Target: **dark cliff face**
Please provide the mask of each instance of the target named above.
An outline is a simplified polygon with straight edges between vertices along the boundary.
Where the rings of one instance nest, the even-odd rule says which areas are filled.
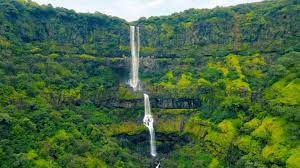
[[[168,109],[193,109],[198,108],[202,105],[201,104],[199,99],[183,98],[150,98],[151,107],[153,108]],[[144,99],[134,99],[130,100],[120,99],[109,99],[105,100],[101,100],[100,106],[111,108],[130,108],[128,109],[137,108],[143,108],[144,106]]]
[[[197,58],[199,59],[193,58],[163,58],[157,58],[157,56],[144,56],[146,57],[141,57],[139,60],[140,74],[143,75],[143,73],[147,73],[162,72],[174,69],[174,67],[179,66],[199,66],[199,67],[203,65],[207,62],[207,58],[205,57]],[[128,72],[127,77],[129,77],[129,73],[131,65],[131,56],[123,56],[125,57],[117,58],[109,58],[107,57],[100,60],[96,63],[100,66],[100,65],[107,66],[116,70],[124,71],[126,68],[127,74]]]
[[[179,146],[183,146],[187,144],[190,140],[188,136],[184,135],[180,135],[173,133],[165,134],[167,133],[162,133],[158,132],[160,133],[156,133],[156,143],[158,144],[157,148],[157,152],[158,152],[160,156],[166,155],[170,153],[174,150]],[[150,155],[149,142],[149,133],[145,131],[141,133],[136,135],[131,135],[121,134],[116,136],[117,139],[118,137],[119,143],[120,145],[124,147],[128,147],[132,149],[134,151],[143,155]]]

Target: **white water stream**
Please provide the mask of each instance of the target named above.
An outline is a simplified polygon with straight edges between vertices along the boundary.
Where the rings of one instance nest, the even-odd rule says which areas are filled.
[[[134,89],[134,91],[140,90],[139,72],[139,58],[140,44],[139,31],[139,27],[136,28],[137,33],[135,33],[135,26],[130,26],[130,39],[131,53],[132,57],[131,62],[131,70],[130,77],[131,77],[129,81],[130,86]],[[137,45],[136,43],[136,39],[135,34],[137,34]]]
[[[154,121],[153,117],[151,113],[151,108],[149,98],[150,97],[146,94],[144,94],[144,102],[145,114],[143,120],[144,125],[149,129],[150,135],[150,142],[151,154],[154,158],[155,157],[157,153],[156,152],[155,138],[155,134],[153,125]]]

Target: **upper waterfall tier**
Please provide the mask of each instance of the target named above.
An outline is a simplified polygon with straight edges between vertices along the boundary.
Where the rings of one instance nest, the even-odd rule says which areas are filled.
[[[140,27],[135,28],[135,26],[130,26],[130,42],[132,59],[131,62],[131,70],[130,77],[131,77],[129,81],[130,86],[135,90],[133,91],[140,90],[139,72],[139,59],[140,45],[139,28]],[[136,33],[135,31],[136,29]]]

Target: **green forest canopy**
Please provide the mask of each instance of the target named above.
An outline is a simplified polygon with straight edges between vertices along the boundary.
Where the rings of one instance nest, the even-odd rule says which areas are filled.
[[[156,124],[158,151],[162,167],[238,167],[279,167],[300,168],[299,123],[300,112],[299,107],[300,96],[299,63],[300,54],[299,25],[300,4],[298,0],[273,0],[224,8],[204,9],[192,9],[162,17],[142,18],[133,23],[128,23],[124,20],[99,13],[85,14],[50,6],[42,6],[30,1],[0,0],[0,163],[2,167],[149,167],[152,161],[148,154],[148,144],[138,140],[141,148],[134,148],[134,139],[148,134],[141,122],[143,111],[142,106],[134,106],[141,99],[141,95],[135,93],[125,84],[129,74],[129,24],[140,25],[142,44],[141,75],[143,88],[151,93],[152,99],[160,98],[163,103],[159,106],[153,101],[153,113],[157,120]],[[183,101],[187,99],[200,102],[199,107],[190,106],[180,107],[170,100]],[[114,107],[113,103],[128,102],[128,106]],[[174,146],[170,147],[176,137],[179,137]]]

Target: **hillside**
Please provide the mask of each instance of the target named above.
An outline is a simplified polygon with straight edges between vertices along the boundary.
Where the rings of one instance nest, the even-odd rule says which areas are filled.
[[[31,1],[17,0],[0,0],[0,168],[17,167],[125,167],[152,167],[159,160],[162,167],[168,167],[251,168],[277,167],[298,168],[300,151],[299,116],[300,91],[299,68],[300,49],[299,26],[300,2],[296,0],[274,0],[223,8],[205,9],[191,9],[183,12],[161,17],[142,18],[130,24],[121,19],[97,13],[93,14],[77,13],[71,10],[49,6],[41,6]],[[132,91],[128,84],[130,66],[129,27],[132,24],[140,26],[142,43],[140,65],[141,86],[149,94],[155,122],[158,158],[154,159],[149,156],[149,142],[148,132],[142,122],[144,111],[142,93]]]
[[[260,52],[260,53],[281,52],[281,53],[290,48],[299,47],[299,1],[295,0],[285,1],[287,0],[279,0],[277,1],[267,1],[258,3],[244,4],[232,7],[222,8],[215,8],[211,10],[205,9],[192,9],[179,13],[168,16],[160,17],[152,17],[148,19],[141,19],[135,22],[143,28],[142,35],[143,48],[142,53],[145,55],[153,55],[161,57],[187,57],[210,56],[225,56],[231,53],[245,55]]]
[[[34,2],[1,0],[0,12],[1,24],[1,35],[11,42],[25,44],[23,43],[31,44],[36,47],[43,48],[43,52],[48,53],[75,54],[84,53],[102,56],[121,56],[130,52],[126,51],[121,48],[127,47],[129,42],[128,23],[125,21],[114,17],[110,17],[100,13],[92,14],[78,14],[71,10],[67,10],[62,8],[54,8],[51,6],[40,6]]]

